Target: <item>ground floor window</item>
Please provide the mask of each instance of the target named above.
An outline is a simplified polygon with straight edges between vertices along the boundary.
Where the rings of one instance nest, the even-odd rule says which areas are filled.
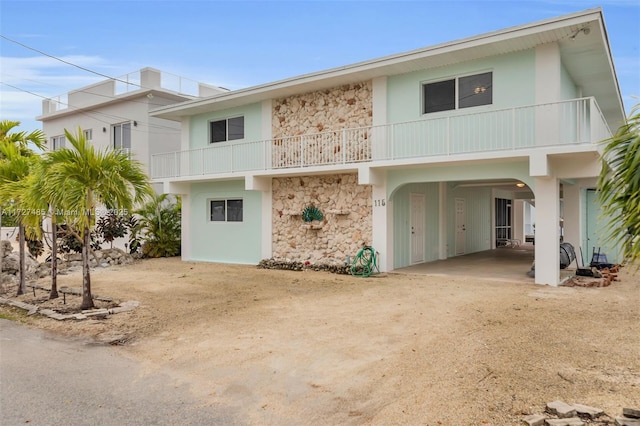
[[[215,199],[213,200],[209,200],[209,207],[210,221],[215,222],[243,222],[243,199]]]

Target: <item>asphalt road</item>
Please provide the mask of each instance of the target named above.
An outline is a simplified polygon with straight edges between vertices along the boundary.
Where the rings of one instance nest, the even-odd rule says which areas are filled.
[[[142,367],[137,363],[118,354],[116,348],[94,344],[85,340],[65,338],[0,319],[0,426],[26,425],[119,425],[220,425],[241,424],[241,414],[229,408],[204,406],[191,395],[186,387],[175,383],[168,375],[143,373]]]

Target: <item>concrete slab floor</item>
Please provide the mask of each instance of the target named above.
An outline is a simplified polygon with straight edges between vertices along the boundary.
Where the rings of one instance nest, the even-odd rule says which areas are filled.
[[[502,281],[514,281],[526,283],[534,283],[534,279],[526,275],[531,268],[534,258],[534,245],[522,245],[518,247],[505,247],[459,256],[444,260],[440,260],[418,264],[394,270],[392,273],[437,275],[448,276],[468,276],[483,280]],[[562,280],[568,273],[572,275],[568,270],[562,270],[561,275]]]

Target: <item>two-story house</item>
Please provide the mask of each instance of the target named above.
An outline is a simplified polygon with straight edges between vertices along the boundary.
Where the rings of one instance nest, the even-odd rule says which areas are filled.
[[[148,171],[151,155],[180,148],[181,131],[180,124],[174,121],[149,116],[149,111],[154,108],[227,92],[225,89],[204,84],[148,67],[119,78],[105,80],[98,83],[77,89],[55,98],[42,100],[42,115],[36,118],[42,122],[43,130],[48,139],[49,149],[57,149],[66,145],[65,128],[74,134],[81,127],[86,138],[99,149],[109,148],[123,150],[130,153],[132,157],[140,161]]]
[[[183,259],[254,264],[265,258],[309,261],[316,263],[342,263],[366,242],[380,252],[379,265],[383,271],[494,248],[498,239],[523,237],[523,200],[534,200],[536,283],[559,285],[559,239],[588,250],[598,243],[593,189],[600,169],[601,141],[626,120],[601,9],[594,9],[412,51],[155,109],[150,116],[182,123],[181,150],[152,155],[151,172],[153,180],[164,183],[166,192],[183,195]]]

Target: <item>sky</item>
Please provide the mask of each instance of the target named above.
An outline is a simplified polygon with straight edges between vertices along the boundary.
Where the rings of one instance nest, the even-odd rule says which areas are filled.
[[[0,120],[21,121],[20,130],[30,131],[43,128],[35,118],[41,114],[42,101],[103,80],[105,76],[117,78],[146,67],[234,90],[337,67],[598,7],[602,7],[623,100],[627,114],[640,100],[640,0],[544,0],[530,1],[508,0],[495,1],[483,0],[344,1],[308,0],[293,1],[141,0],[0,0],[0,35],[12,40],[0,39]]]

